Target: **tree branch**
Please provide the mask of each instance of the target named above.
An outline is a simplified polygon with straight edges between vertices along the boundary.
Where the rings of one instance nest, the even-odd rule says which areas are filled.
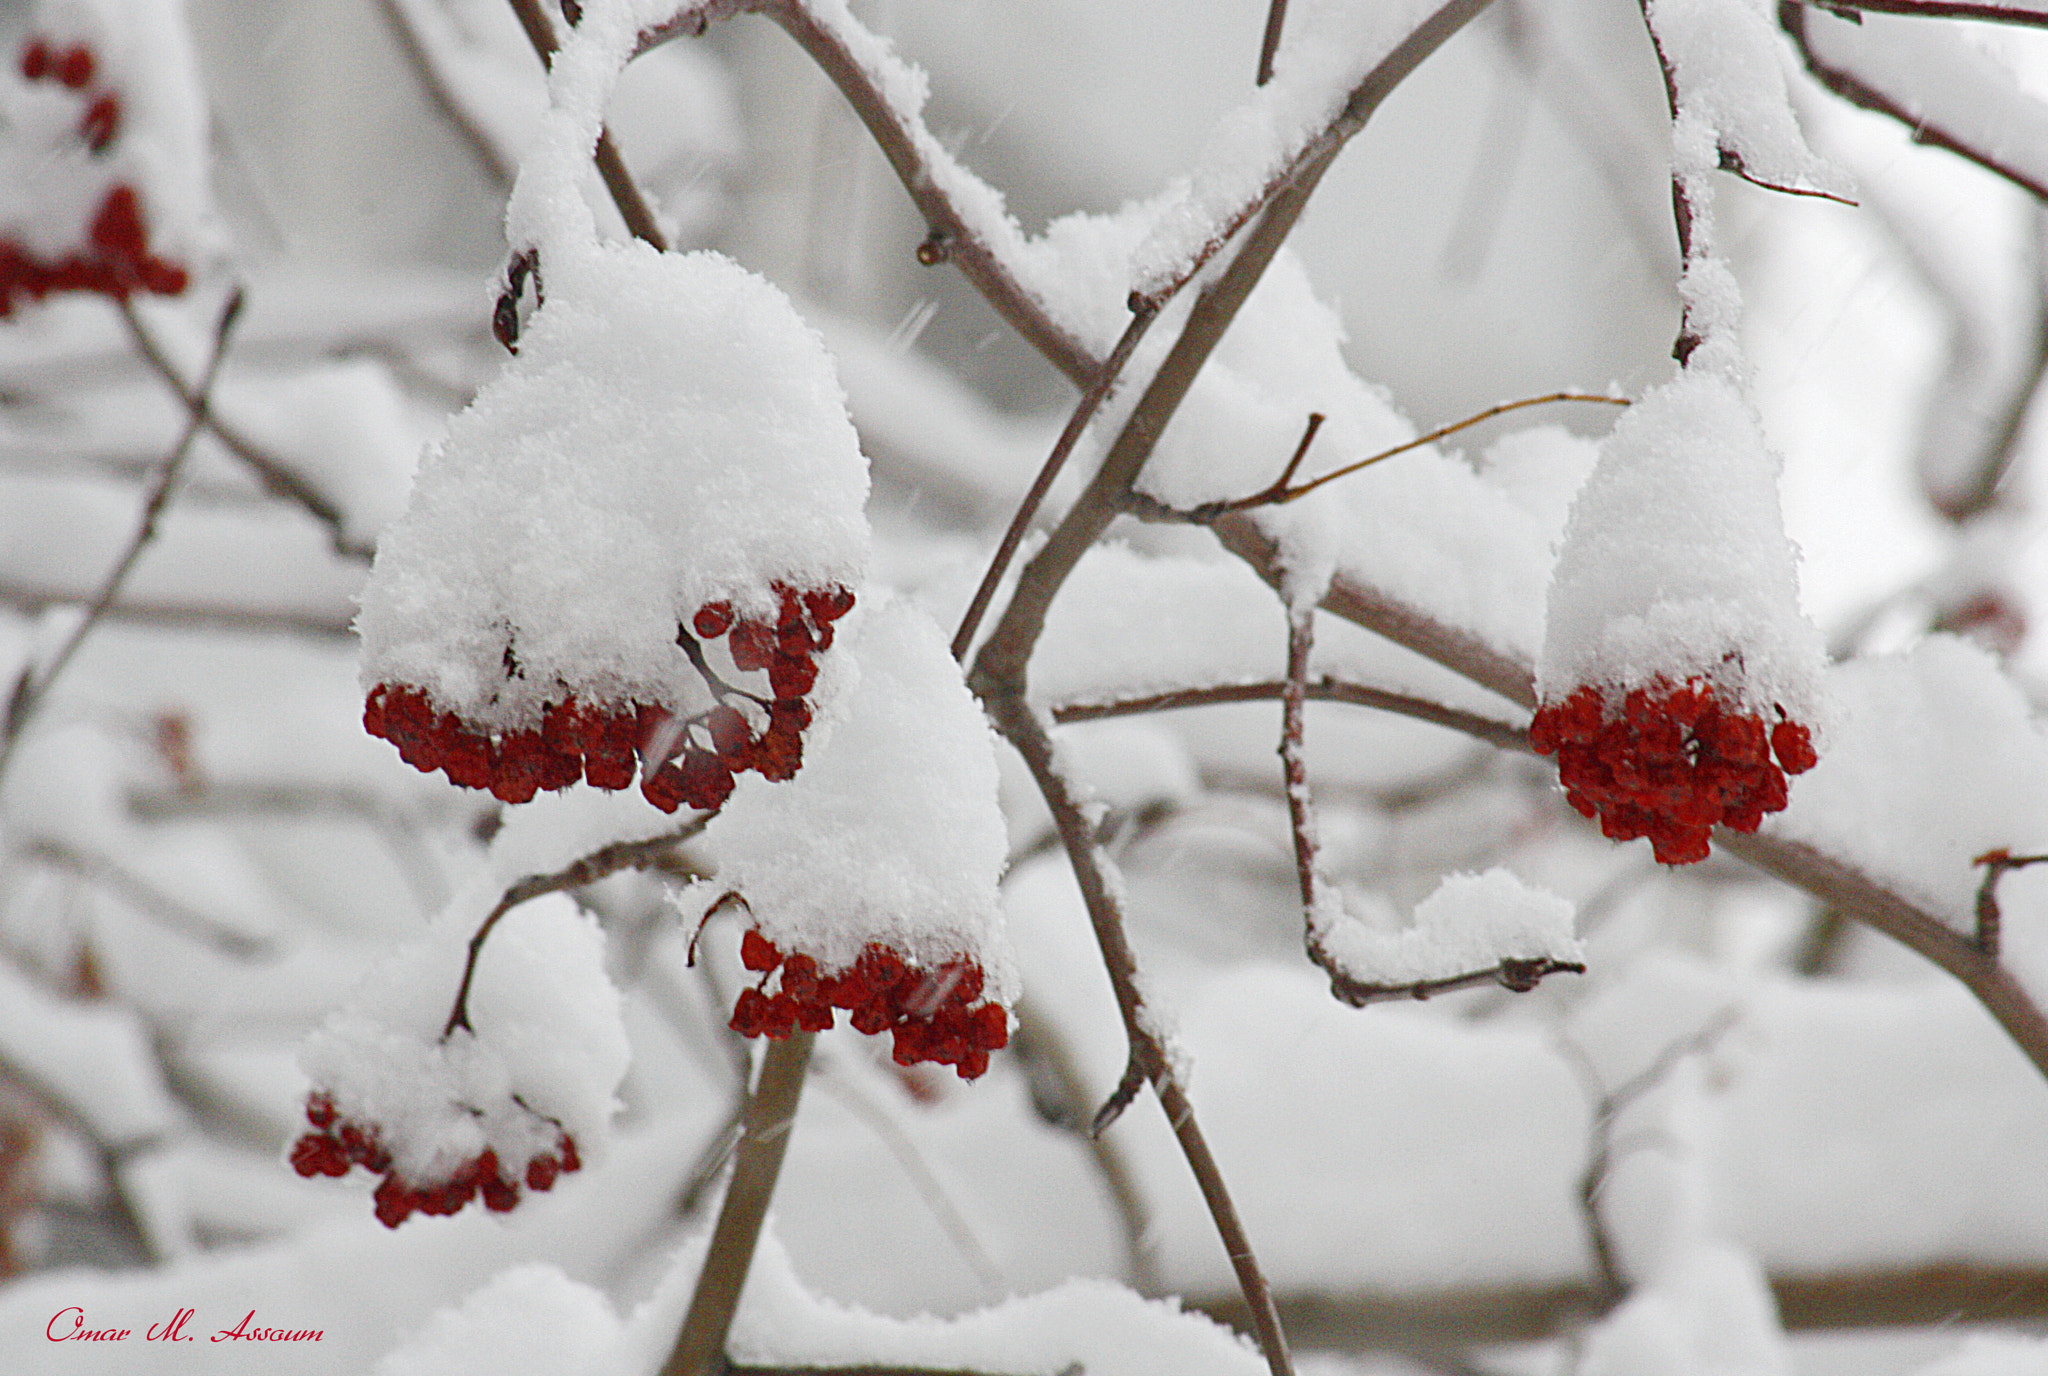
[[[755,1088],[747,1103],[732,1175],[706,1253],[706,1258],[675,1345],[660,1376],[717,1376],[725,1364],[724,1346],[748,1274],[789,1141],[816,1034],[803,1032],[768,1042]]]
[[[370,546],[355,544],[346,534],[344,514],[333,502],[293,471],[291,467],[214,414],[201,388],[189,384],[141,319],[132,302],[124,297],[118,303],[120,315],[139,354],[187,410],[210,435],[256,475],[264,488],[276,496],[295,503],[329,529],[329,541],[336,555],[367,562],[375,552]]]
[[[1338,702],[1396,713],[1463,733],[1501,749],[1527,751],[1526,726],[1507,723],[1422,698],[1326,677],[1306,681],[1305,696],[1311,700]],[[1277,681],[1190,688],[1104,702],[1060,704],[1052,709],[1052,718],[1058,725],[1192,707],[1283,699],[1287,684]]]
[[[1791,39],[1809,73],[1831,92],[1857,106],[1892,118],[1908,128],[1913,141],[1950,151],[2009,181],[2039,199],[2048,200],[2048,186],[1990,151],[1976,146],[1961,137],[1927,121],[1910,107],[1846,70],[1826,64],[1815,51],[1808,35],[1806,6],[1796,0],[1779,0],[1778,17],[1780,27]],[[1887,4],[1867,4],[1852,7],[1877,11],[1888,10]]]
[[[669,246],[651,208],[626,167],[607,129],[600,126],[594,157],[601,178],[630,234],[660,251],[666,251]],[[551,22],[537,0],[508,0],[544,67],[550,65],[559,43]]]
[[[466,960],[454,1002],[442,1035],[444,1040],[459,1028],[472,1031],[468,1018],[467,1001],[479,956],[493,928],[510,910],[540,896],[589,884],[625,869],[649,867],[659,862],[676,846],[701,832],[714,813],[703,813],[675,829],[645,840],[615,842],[588,854],[555,872],[528,876],[510,886],[480,924],[470,940]]]
[[[1046,728],[1016,691],[984,697],[984,705],[997,727],[1021,753],[1050,809],[1083,897],[1130,1042],[1130,1067],[1123,1084],[1131,1085],[1139,1074],[1152,1085],[1199,1186],[1238,1279],[1256,1336],[1274,1376],[1292,1376],[1292,1362],[1268,1285],[1219,1168],[1208,1147],[1167,1050],[1152,1023],[1138,985],[1136,958],[1125,933],[1119,885],[1080,804],[1056,760]]]
[[[102,588],[68,638],[39,674],[32,657],[22,668],[7,703],[4,722],[0,722],[0,776],[4,772],[22,732],[40,703],[87,637],[105,617],[156,531],[194,442],[207,417],[211,393],[226,355],[229,338],[245,298],[238,288],[229,295],[216,322],[210,357],[189,405],[188,418],[174,444],[161,463],[157,479],[146,496],[134,535],[105,578]],[[120,304],[125,317],[133,320],[130,304],[123,297]]]

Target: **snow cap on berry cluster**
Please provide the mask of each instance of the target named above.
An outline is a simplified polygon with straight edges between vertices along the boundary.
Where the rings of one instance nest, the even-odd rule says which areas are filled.
[[[641,0],[590,0],[553,61],[544,131],[521,168],[507,222],[513,245],[536,253],[539,306],[517,337],[517,354],[423,459],[408,514],[384,536],[362,603],[363,685],[410,685],[475,728],[531,728],[566,688],[588,701],[665,703],[680,710],[698,682],[677,646],[678,630],[708,603],[775,625],[778,589],[858,588],[867,567],[866,470],[835,368],[821,340],[778,289],[720,254],[663,254],[640,242],[604,242],[582,192],[605,101],[642,28],[673,16],[674,7]]]
[[[1693,367],[1639,400],[1625,412],[1603,446],[1598,463],[1573,504],[1549,592],[1546,636],[1536,672],[1540,701],[1556,704],[1584,685],[1619,691],[1698,679],[1713,686],[1721,700],[1768,721],[1783,713],[1808,725],[1816,722],[1824,648],[1818,631],[1799,609],[1795,550],[1784,531],[1778,496],[1779,458],[1766,446],[1759,419],[1733,379],[1716,369]]]
[[[512,1180],[527,1179],[530,1162],[560,1158],[565,1143],[584,1156],[601,1149],[630,1054],[618,993],[604,972],[602,933],[565,896],[547,896],[512,909],[494,927],[479,956],[466,1002],[468,1027],[442,1037],[461,978],[469,940],[500,888],[490,881],[470,888],[432,923],[427,933],[382,960],[344,1005],[301,1047],[300,1062],[322,1100],[342,1123],[373,1135],[395,1177],[426,1192],[456,1176],[488,1149]]]
[[[716,887],[744,897],[755,929],[781,951],[807,953],[827,976],[851,968],[871,942],[931,970],[964,957],[980,966],[989,1002],[1011,1004],[1018,985],[1001,917],[998,884],[1007,854],[1006,830],[997,803],[998,774],[991,731],[933,621],[906,601],[859,608],[849,620],[852,663],[833,670],[855,680],[840,693],[838,709],[821,722],[800,774],[783,784],[744,779],[703,839],[717,866]]]
[[[208,116],[181,0],[40,0],[0,83],[0,313],[11,290],[38,297],[51,290],[180,291],[189,271],[222,247],[209,191]]]
[[[421,687],[441,709],[498,729],[531,725],[564,685],[589,699],[671,701],[696,681],[677,643],[678,628],[707,602],[775,621],[774,585],[858,587],[867,561],[866,469],[830,356],[781,291],[728,259],[713,254],[663,255],[639,243],[607,245],[565,278],[548,275],[546,300],[521,334],[519,352],[424,457],[407,514],[385,535],[362,599],[363,683]]]

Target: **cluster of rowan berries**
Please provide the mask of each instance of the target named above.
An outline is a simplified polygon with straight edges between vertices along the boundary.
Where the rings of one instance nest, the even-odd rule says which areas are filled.
[[[521,1199],[520,1180],[506,1176],[494,1150],[488,1148],[456,1169],[446,1181],[414,1185],[398,1175],[374,1125],[366,1127],[342,1116],[327,1093],[316,1091],[307,1099],[306,1118],[315,1130],[304,1134],[292,1147],[290,1162],[301,1176],[343,1177],[356,1165],[385,1176],[374,1193],[375,1216],[389,1228],[395,1228],[415,1211],[430,1216],[454,1215],[478,1197],[491,1212],[510,1212]],[[562,1131],[554,1151],[528,1160],[522,1173],[527,1190],[549,1192],[561,1174],[579,1171],[582,1165],[573,1137]]]
[[[1008,1015],[1000,1003],[975,1003],[983,991],[984,975],[977,962],[962,957],[927,971],[905,960],[899,953],[870,942],[851,966],[837,975],[822,974],[814,957],[796,951],[786,956],[757,930],[749,930],[741,941],[742,964],[763,976],[760,986],[740,992],[729,1026],[744,1036],[788,1037],[797,1031],[825,1031],[835,1024],[834,1008],[846,1010],[855,1029],[868,1034],[892,1031],[894,1061],[904,1066],[924,1062],[953,1066],[962,1079],[973,1080],[987,1070],[989,1053],[1008,1045]],[[779,991],[768,994],[765,985],[779,967]]]
[[[1598,816],[1604,836],[1620,842],[1647,836],[1658,861],[1673,866],[1707,859],[1711,828],[1718,823],[1743,832],[1755,832],[1765,814],[1782,810],[1789,800],[1785,775],[1805,772],[1818,761],[1808,728],[1782,714],[1775,725],[1721,703],[1712,684],[1695,677],[1677,685],[1663,680],[1624,694],[1588,685],[1537,712],[1530,728],[1530,744],[1539,754],[1558,756],[1560,777],[1572,806],[1588,819]]]
[[[400,685],[378,684],[365,702],[365,730],[395,744],[403,760],[426,773],[441,770],[459,786],[488,790],[508,804],[583,782],[609,791],[630,787],[639,768],[643,796],[667,813],[685,805],[706,810],[720,807],[732,791],[736,775],[751,769],[773,782],[792,778],[802,762],[802,735],[813,717],[807,697],[817,678],[815,655],[832,645],[833,623],[852,609],[855,595],[841,586],[800,591],[777,582],[778,612],[775,622],[737,617],[729,603],[718,601],[699,607],[681,640],[722,701],[705,711],[683,719],[659,704],[585,704],[571,694],[545,708],[537,728],[497,733],[436,708],[424,691]],[[766,669],[772,696],[762,697],[725,684],[712,673],[691,630],[704,641],[726,636],[733,666],[746,673]],[[733,704],[734,698],[748,703],[754,715]]]
[[[152,252],[138,191],[125,181],[109,187],[88,228],[86,245],[53,260],[40,259],[20,243],[0,237],[0,316],[11,314],[17,294],[35,301],[55,292],[83,291],[123,298],[139,290],[165,295],[179,295],[190,283],[187,269]],[[122,128],[122,107],[117,93],[91,89],[99,67],[92,49],[83,43],[60,49],[39,36],[24,44],[18,67],[29,81],[51,81],[80,94],[86,101],[76,129],[77,137],[96,155],[110,150]]]

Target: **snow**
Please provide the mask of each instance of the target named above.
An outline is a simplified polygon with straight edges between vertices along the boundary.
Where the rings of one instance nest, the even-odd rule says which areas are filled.
[[[96,1007],[60,999],[24,976],[10,963],[0,963],[0,1063],[54,1098],[110,1148],[133,1148],[174,1128],[179,1116],[150,1045],[149,1030],[130,1010]]]
[[[1006,833],[999,808],[993,736],[934,622],[907,602],[883,600],[879,607],[866,601],[841,626],[852,643],[850,664],[842,662],[844,704],[807,736],[804,767],[786,784],[745,777],[703,838],[718,871],[706,889],[738,891],[762,934],[781,949],[812,954],[825,974],[847,969],[870,942],[879,942],[932,970],[964,955],[981,964],[990,1001],[1008,1004],[1017,987],[996,890],[1006,856]]]
[[[568,1132],[582,1155],[601,1154],[629,1055],[617,991],[604,973],[604,941],[597,926],[561,894],[540,898],[507,911],[484,944],[467,1002],[469,1028],[441,1036],[460,981],[468,940],[497,897],[498,886],[489,881],[472,885],[418,938],[395,949],[307,1042],[300,1060],[316,1087],[328,1092],[344,1118],[377,1127],[402,1179],[416,1185],[444,1180],[488,1146],[514,1168],[555,1149],[560,1132]]]
[[[1495,868],[1480,874],[1452,873],[1415,909],[1412,925],[1388,930],[1333,907],[1314,916],[1318,937],[1337,964],[1351,978],[1369,985],[1399,986],[1487,971],[1510,959],[1584,963],[1585,949],[1573,933],[1575,910],[1568,900],[1526,885],[1505,868]]]
[[[1676,1259],[1595,1325],[1585,1338],[1585,1347],[1573,1376],[1792,1376],[1791,1352],[1780,1329],[1765,1277],[1753,1258],[1732,1247],[1704,1244]]]
[[[828,354],[778,289],[714,254],[665,255],[634,242],[588,246],[565,261],[543,258],[546,303],[527,322],[518,353],[423,460],[408,513],[385,536],[362,600],[363,682],[422,686],[442,708],[496,727],[531,724],[562,686],[602,701],[675,702],[696,680],[676,643],[677,629],[701,604],[726,599],[743,615],[769,615],[776,603],[769,584],[858,586],[864,579],[866,469]]]
[[[1217,123],[1186,179],[1171,189],[1155,212],[1155,222],[1132,257],[1131,289],[1149,297],[1182,279],[1204,253],[1228,232],[1231,217],[1248,206],[1343,112],[1359,81],[1439,7],[1437,0],[1402,0],[1385,4],[1361,4],[1346,0],[1312,0],[1290,6],[1271,81]]]
[[[2048,1365],[2048,1340],[2015,1336],[1985,1334],[1969,1336],[1955,1353],[1916,1371],[1913,1376],[2034,1376]]]
[[[1973,859],[2000,846],[2020,856],[2048,850],[2048,803],[2040,783],[2048,774],[2048,746],[2023,696],[1986,652],[1953,637],[1929,636],[1904,655],[1864,657],[1835,667],[1827,673],[1828,694],[1838,707],[1814,770],[1799,779],[1786,812],[1766,825],[1769,834],[1803,842],[1841,859],[1963,930],[1971,930],[1975,893],[1982,874]]]
[[[1787,95],[1781,40],[1763,5],[1750,0],[1656,0],[1647,10],[1648,20],[1672,72],[1678,107],[1673,128],[1674,157],[1679,168],[1692,173],[1715,170],[1725,156],[1736,160],[1745,174],[1768,185],[1848,194],[1847,178],[1812,152],[1800,134]]]
[[[1537,691],[1544,702],[1559,702],[1582,684],[1627,689],[1699,677],[1768,722],[1780,707],[1794,719],[1813,726],[1823,719],[1818,680],[1824,653],[1818,632],[1800,611],[1794,550],[1785,536],[1776,493],[1781,461],[1766,445],[1757,416],[1735,382],[1711,369],[1692,368],[1638,400],[1619,420],[1573,507],[1551,585],[1543,653],[1537,664]]]

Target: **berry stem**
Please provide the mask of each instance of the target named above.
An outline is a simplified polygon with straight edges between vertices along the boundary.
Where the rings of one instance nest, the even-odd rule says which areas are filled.
[[[724,1347],[751,1264],[789,1142],[816,1036],[802,1032],[767,1044],[755,1086],[741,1117],[741,1139],[735,1152],[732,1177],[725,1194],[691,1302],[661,1376],[715,1376],[726,1364]]]

